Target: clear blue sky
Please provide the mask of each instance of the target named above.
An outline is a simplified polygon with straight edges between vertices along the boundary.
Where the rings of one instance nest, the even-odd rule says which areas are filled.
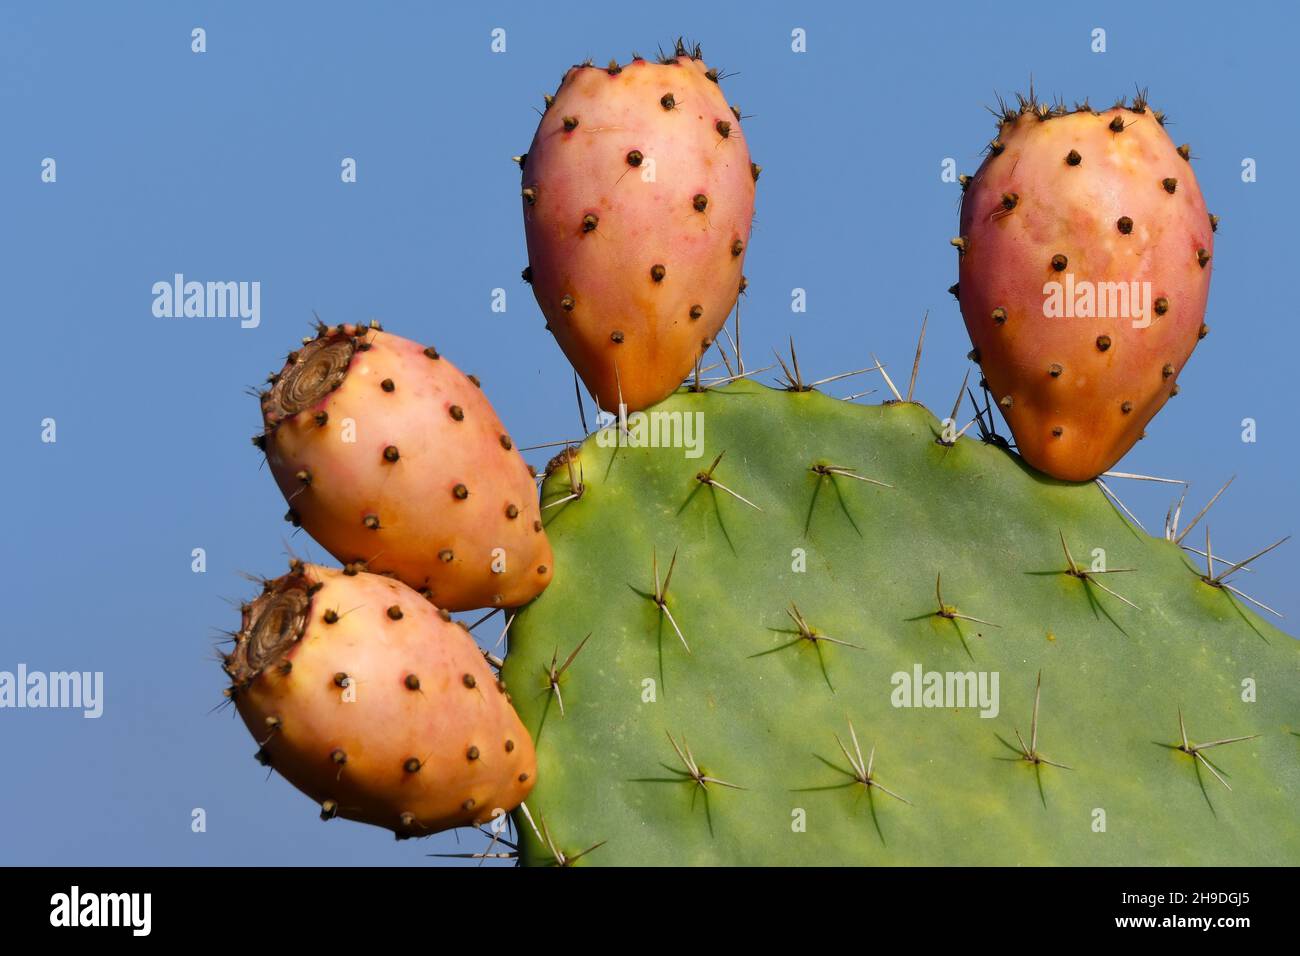
[[[763,172],[749,260],[744,339],[751,366],[793,332],[804,367],[825,375],[868,364],[871,350],[906,374],[923,310],[932,310],[919,398],[945,412],[964,371],[968,342],[952,297],[958,187],[939,181],[945,156],[971,173],[994,126],[984,106],[1034,80],[1039,92],[1103,102],[1145,84],[1178,141],[1191,141],[1209,207],[1221,217],[1208,319],[1214,330],[1180,379],[1183,387],[1121,469],[1191,480],[1195,508],[1234,472],[1239,478],[1212,514],[1216,551],[1239,557],[1299,527],[1294,377],[1300,349],[1294,262],[1300,134],[1292,116],[1297,11],[1293,5],[1013,4],[770,4],[662,0],[656,3],[475,3],[471,13],[432,3],[54,3],[5,5],[0,17],[0,239],[9,362],[3,378],[4,619],[0,629],[0,668],[105,671],[107,708],[99,721],[60,711],[0,711],[0,863],[417,863],[453,838],[395,843],[381,831],[344,822],[321,825],[310,802],[253,762],[254,744],[230,712],[210,713],[223,683],[210,651],[216,630],[237,621],[233,601],[250,591],[238,572],[278,572],[286,557],[285,505],[248,441],[260,418],[247,394],[306,330],[314,308],[329,322],[379,318],[390,330],[435,343],[466,371],[476,372],[520,445],[576,435],[571,373],[518,274],[526,262],[513,155],[528,147],[541,101],[570,63],[651,52],[683,33],[702,42],[708,61],[732,73],[723,89],[749,115],[744,130]],[[235,321],[154,318],[150,286],[179,272],[196,279],[261,281],[262,326],[242,330]],[[1250,592],[1296,618],[1297,543],[1287,544],[1244,577]],[[1158,530],[1171,495],[1165,487],[1116,485],[1149,528]],[[1107,53],[1090,53],[1091,28],[1107,29]],[[358,183],[340,183],[342,158],[357,159]],[[807,289],[808,313],[790,313],[793,287]],[[41,444],[40,422],[57,419],[58,443]],[[207,833],[190,832],[191,808],[207,810]],[[192,54],[190,30],[206,28],[208,52]],[[506,29],[507,53],[490,53],[490,30]],[[808,53],[791,53],[790,33],[806,28]],[[508,311],[490,311],[493,288],[508,289]],[[194,547],[207,549],[207,573],[190,572]],[[1242,158],[1257,160],[1258,182],[1241,182]],[[1258,442],[1240,441],[1244,417],[1258,421]],[[45,157],[57,160],[57,183],[40,182]],[[302,534],[293,547],[324,557]]]

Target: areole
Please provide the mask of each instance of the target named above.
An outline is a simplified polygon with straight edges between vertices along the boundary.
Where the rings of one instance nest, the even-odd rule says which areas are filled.
[[[313,407],[343,383],[358,345],[354,338],[340,332],[324,335],[304,345],[276,378],[272,387],[262,398],[262,411],[266,428],[271,431],[284,419]],[[364,330],[359,328],[358,332],[364,335]]]
[[[235,685],[239,686],[255,678],[266,668],[279,662],[304,633],[311,604],[311,584],[299,569],[267,583],[264,592],[243,607],[243,617],[235,648],[226,663]]]

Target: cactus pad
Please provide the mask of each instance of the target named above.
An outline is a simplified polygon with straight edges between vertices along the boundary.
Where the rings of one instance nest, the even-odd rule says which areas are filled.
[[[1176,544],[1135,529],[1093,483],[1069,484],[1042,477],[1002,448],[966,437],[944,446],[939,421],[918,403],[859,406],[816,393],[741,382],[708,392],[679,391],[652,411],[704,415],[702,456],[690,459],[680,447],[606,447],[598,432],[572,456],[581,495],[563,462],[543,486],[544,519],[556,552],[554,581],[514,622],[504,676],[538,750],[539,782],[518,822],[523,862],[531,864],[1300,864],[1300,832],[1294,825],[1300,762],[1300,647],[1227,590],[1204,580],[1205,564]],[[929,672],[997,679],[996,716],[949,696],[929,699],[930,706],[894,706]]]

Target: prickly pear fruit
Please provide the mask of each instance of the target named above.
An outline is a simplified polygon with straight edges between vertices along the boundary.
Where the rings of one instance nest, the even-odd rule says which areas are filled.
[[[236,708],[261,748],[256,756],[321,805],[322,818],[338,816],[392,829],[400,839],[483,822],[518,805],[531,790],[536,772],[534,744],[513,710],[503,685],[467,632],[413,590],[388,577],[362,572],[347,572],[295,561],[287,575],[266,582],[264,592],[245,606],[233,653],[224,660]]]
[[[263,448],[275,478],[291,507],[286,518],[303,527],[340,562],[361,562],[368,570],[393,574],[448,610],[522,605],[542,591],[551,578],[552,553],[541,523],[534,479],[478,384],[435,350],[371,326],[320,327],[318,336],[293,353],[262,398],[264,433],[253,440]]]
[[[1032,96],[1001,115],[998,134],[977,174],[965,181],[960,221],[958,299],[982,371],[1024,458],[1041,471],[1065,480],[1089,480],[1110,467],[1143,435],[1145,426],[1177,389],[1177,380],[1196,343],[1209,329],[1203,322],[1211,274],[1215,217],[1209,215],[1191,167],[1189,146],[1175,146],[1163,127],[1163,115],[1149,108],[1143,96],[1098,113],[1085,105],[1072,111],[1037,103]]]
[[[552,334],[602,408],[616,411],[620,398],[631,411],[643,408],[673,392],[719,333],[745,284],[742,267],[749,238],[759,166],[752,165],[737,109],[728,105],[719,85],[717,71],[706,66],[697,47],[689,50],[679,42],[674,56],[653,64],[637,57],[627,67],[578,65],[568,71],[548,104],[528,152],[521,157],[523,214],[530,262],[525,272]]]

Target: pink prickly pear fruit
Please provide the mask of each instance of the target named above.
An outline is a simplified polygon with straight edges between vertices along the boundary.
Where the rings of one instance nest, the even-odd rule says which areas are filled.
[[[291,507],[286,519],[302,526],[337,559],[395,576],[448,610],[522,605],[540,593],[551,579],[552,552],[542,525],[535,480],[478,384],[434,349],[370,326],[320,327],[317,337],[292,354],[261,400],[265,431],[253,440],[264,449],[274,477]]]
[[[1107,470],[1143,436],[1145,426],[1178,389],[1177,380],[1195,345],[1209,330],[1204,323],[1217,221],[1207,210],[1191,166],[1189,146],[1175,146],[1164,128],[1162,114],[1151,109],[1142,96],[1097,113],[1085,105],[1072,111],[1037,103],[1032,96],[1005,112],[981,168],[965,184],[960,218],[958,298],[977,361],[1023,457],[1037,469],[1063,480],[1088,480]]]
[[[528,152],[521,158],[523,215],[530,263],[524,272],[556,340],[602,408],[616,411],[620,400],[631,410],[639,410],[673,393],[720,332],[746,283],[742,267],[750,235],[759,167],[752,163],[737,109],[727,104],[714,69],[705,66],[698,47],[689,51],[679,42],[675,56],[654,64],[639,58],[626,65],[571,67],[548,104]]]
[[[232,683],[228,693],[259,747],[257,758],[321,805],[321,818],[344,817],[393,830],[399,838],[426,835],[447,828],[481,824],[517,806],[530,792],[536,773],[535,745],[510,704],[506,690],[467,631],[413,590],[391,578],[363,572],[348,572],[294,561],[287,575],[265,582],[262,594],[243,606],[242,625],[224,665]]]

